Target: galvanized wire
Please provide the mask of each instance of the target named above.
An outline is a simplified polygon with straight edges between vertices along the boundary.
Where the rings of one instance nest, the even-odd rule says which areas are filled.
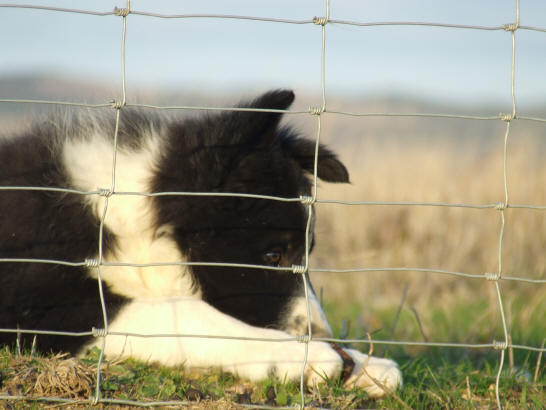
[[[511,35],[511,70],[510,83],[512,110],[511,116],[502,119],[506,122],[506,129],[504,137],[503,152],[503,182],[505,198],[504,205],[500,210],[501,214],[501,225],[499,234],[498,257],[498,276],[502,276],[502,248],[504,236],[505,224],[505,209],[509,202],[509,195],[507,173],[508,140],[509,138],[511,121],[516,117],[517,111],[515,96],[515,55],[516,51],[515,44],[515,32],[519,25],[519,0],[516,0],[516,10],[515,23],[507,28]],[[502,410],[499,388],[500,378],[504,362],[505,352],[510,341],[509,330],[507,326],[501,290],[498,280],[494,282],[499,304],[499,308],[504,336],[505,340],[500,355],[499,366],[495,383],[495,394],[498,407]]]
[[[483,349],[489,348],[498,349],[508,348],[538,352],[546,352],[546,347],[539,347],[507,343],[493,340],[491,343],[465,343],[420,341],[404,340],[359,339],[324,337],[313,337],[309,339],[307,335],[293,336],[289,336],[281,338],[267,338],[221,335],[178,333],[141,333],[113,331],[93,328],[91,331],[83,332],[52,331],[29,329],[20,329],[0,328],[0,332],[8,333],[21,334],[60,335],[70,337],[86,337],[90,336],[101,337],[106,335],[134,337],[139,338],[185,338],[200,339],[233,340],[261,342],[273,342],[277,343],[296,342],[306,343],[312,341],[363,344],[432,347]]]
[[[321,84],[322,106],[319,108],[310,107],[309,111],[317,117],[317,126],[314,155],[313,174],[312,196],[307,202],[307,220],[305,236],[305,273],[303,274],[304,294],[306,302],[307,324],[307,336],[304,340],[305,346],[305,350],[300,379],[300,392],[301,408],[305,408],[305,370],[308,362],[309,344],[312,339],[312,328],[310,304],[309,296],[310,292],[308,280],[310,249],[314,209],[314,204],[316,201],[318,193],[318,163],[320,140],[322,129],[321,115],[326,106],[325,67],[326,43],[326,32],[325,27],[330,14],[330,5],[329,0],[326,0],[326,17],[322,18],[314,18],[314,23],[321,26]]]
[[[276,271],[292,272],[297,274],[301,274],[308,270],[311,272],[334,273],[379,272],[416,272],[449,275],[473,279],[499,280],[537,284],[542,284],[546,283],[546,279],[535,279],[528,277],[522,277],[493,273],[488,272],[477,274],[431,268],[419,267],[356,267],[340,269],[341,268],[330,268],[310,267],[295,265],[288,267],[280,267],[263,265],[236,263],[214,262],[192,262],[182,261],[160,262],[141,263],[127,262],[115,262],[103,261],[99,263],[96,259],[87,259],[81,262],[72,262],[60,260],[39,259],[27,258],[0,258],[0,263],[34,263],[55,264],[76,267],[95,267],[99,266],[120,267],[149,268],[167,266],[199,266],[222,267],[250,269],[258,269]]]
[[[516,51],[515,32],[519,30],[546,32],[545,28],[519,25],[519,0],[516,0],[516,10],[515,23],[496,26],[487,26],[406,21],[386,22],[365,22],[330,19],[330,0],[326,0],[326,16],[302,20],[249,16],[213,14],[164,14],[131,10],[130,0],[126,0],[126,8],[103,12],[21,4],[0,4],[0,8],[13,8],[104,16],[117,16],[122,18],[121,54],[122,100],[98,104],[62,101],[1,98],[0,103],[43,104],[93,108],[112,108],[116,110],[115,129],[113,139],[112,175],[110,188],[87,191],[56,187],[2,186],[0,191],[16,190],[57,192],[80,195],[99,195],[104,197],[104,204],[99,230],[98,260],[70,261],[24,258],[1,258],[0,263],[46,263],[80,267],[86,266],[96,270],[104,327],[84,332],[72,332],[29,329],[0,329],[0,332],[60,335],[72,337],[102,337],[101,353],[97,363],[97,377],[94,397],[87,400],[62,399],[53,397],[32,397],[33,400],[61,403],[118,404],[127,404],[135,406],[154,406],[187,405],[186,401],[145,402],[102,398],[100,389],[101,369],[107,335],[121,335],[137,337],[164,337],[250,340],[276,342],[303,342],[305,346],[300,382],[301,406],[305,405],[304,384],[305,369],[308,359],[308,344],[312,341],[324,341],[342,343],[372,343],[369,339],[316,338],[312,336],[309,297],[308,272],[328,272],[341,274],[350,272],[405,271],[439,274],[494,282],[505,341],[480,344],[383,340],[373,340],[374,344],[435,347],[491,349],[500,350],[499,367],[496,377],[495,392],[498,408],[502,407],[499,385],[506,349],[518,349],[539,352],[546,351],[544,347],[525,346],[511,343],[504,308],[501,289],[501,281],[514,281],[539,285],[546,283],[546,279],[535,279],[510,275],[503,272],[502,249],[506,222],[505,210],[509,208],[546,211],[546,205],[522,204],[509,203],[509,190],[507,177],[508,161],[508,147],[511,125],[514,120],[546,122],[546,118],[542,118],[518,113],[515,96],[515,55]],[[228,19],[289,24],[313,24],[321,27],[321,106],[302,111],[202,106],[163,106],[126,102],[126,79],[125,48],[127,28],[127,18],[131,15],[168,19]],[[266,112],[316,116],[317,125],[312,193],[312,197],[289,198],[239,193],[190,192],[116,192],[116,166],[117,144],[120,116],[124,107],[135,107],[160,110],[194,110],[217,111]],[[325,88],[326,68],[326,31],[329,24],[362,27],[391,26],[417,26],[464,30],[506,31],[511,34],[511,92],[512,110],[511,114],[483,115],[436,113],[352,112],[328,110]],[[504,201],[490,204],[423,202],[348,201],[318,198],[318,150],[322,129],[322,118],[325,114],[358,117],[411,117],[456,119],[486,121],[503,120],[506,124],[503,148],[503,173]],[[291,272],[303,275],[307,314],[307,334],[279,339],[263,339],[238,336],[182,334],[140,334],[109,331],[100,268],[106,266],[152,267],[165,265],[216,266],[243,268],[257,268]],[[103,233],[109,199],[111,195],[170,196],[240,197],[290,202],[302,202],[308,208],[308,218],[306,228],[306,249],[304,265],[281,268],[257,265],[208,262],[172,262],[137,264],[130,261],[113,263],[103,259]],[[309,264],[309,245],[314,206],[321,203],[354,206],[425,206],[500,210],[500,227],[498,241],[498,271],[477,274],[422,267],[368,267],[344,269],[313,268]],[[0,400],[29,400],[27,396],[0,396]],[[254,408],[273,408],[269,406],[250,405]]]
[[[83,195],[102,195],[135,196],[157,197],[166,196],[189,196],[212,197],[234,197],[256,199],[262,199],[286,202],[301,202],[306,204],[309,198],[303,196],[290,198],[266,195],[252,194],[245,193],[209,192],[174,191],[170,192],[165,191],[161,192],[148,192],[112,191],[108,189],[99,189],[92,191],[84,191],[70,188],[52,187],[28,186],[0,186],[0,191],[36,191],[53,192]],[[334,199],[324,199],[318,198],[313,200],[314,203],[336,204],[344,205],[393,206],[401,206],[408,207],[412,206],[433,207],[463,208],[482,209],[497,209],[512,208],[542,210],[546,210],[546,205],[517,204],[500,202],[484,204],[435,202],[399,201],[350,201]]]

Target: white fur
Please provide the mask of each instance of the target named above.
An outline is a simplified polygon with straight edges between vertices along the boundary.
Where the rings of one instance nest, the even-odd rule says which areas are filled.
[[[221,339],[161,337],[131,337],[107,335],[105,354],[112,357],[121,356],[129,356],[170,365],[183,364],[195,368],[207,368],[213,366],[219,366],[226,370],[254,380],[266,378],[270,373],[293,379],[299,377],[305,352],[304,344],[297,342],[282,342],[276,343],[257,341]],[[215,309],[201,300],[186,298],[170,298],[134,301],[122,309],[108,329],[112,332],[125,332],[141,334],[180,334],[279,339],[285,339],[292,336],[278,330],[253,327]],[[310,346],[310,363],[317,368],[325,369],[330,376],[341,372],[341,358],[325,343],[312,342]],[[96,340],[92,344],[100,346],[100,341]]]
[[[364,389],[370,397],[379,397],[394,391],[402,385],[402,375],[396,363],[389,359],[375,357],[364,354],[359,351],[352,349],[344,349],[351,357],[355,363],[355,367],[351,375],[345,383],[346,388],[356,386]]]
[[[127,267],[102,266],[101,276],[114,292],[134,299],[125,305],[109,325],[109,332],[130,333],[148,335],[207,335],[275,339],[287,339],[291,334],[306,334],[306,324],[290,328],[290,318],[307,317],[307,306],[304,296],[295,298],[286,313],[287,332],[251,326],[217,310],[200,299],[200,292],[192,294],[190,276],[183,266]],[[270,374],[283,378],[296,379],[300,377],[305,351],[305,344],[298,342],[275,342],[185,337],[141,337],[110,334],[106,337],[105,352],[110,357],[129,356],[170,365],[183,364],[193,367],[206,367],[216,366],[253,380],[263,379]],[[171,237],[170,226],[156,227],[154,210],[149,197],[114,194],[108,198],[105,226],[116,234],[118,245],[115,250],[104,255],[105,261],[135,263],[186,261]],[[64,164],[72,183],[78,190],[93,191],[99,188],[109,189],[112,182],[112,167],[113,149],[111,139],[98,134],[68,141],[64,147],[63,156]],[[117,150],[115,190],[119,192],[148,192],[153,170],[161,148],[159,138],[147,138],[139,151]],[[346,349],[355,362],[355,369],[348,382],[363,387],[371,396],[379,396],[385,393],[361,372],[366,363],[368,372],[393,390],[401,383],[400,373],[395,363],[389,360],[370,357],[354,350]],[[342,359],[327,343],[312,341],[308,347],[308,365],[305,372],[307,383],[312,385],[325,379],[338,377],[343,367]],[[315,295],[310,289],[309,300],[313,327],[318,335],[332,335],[331,330]],[[97,217],[102,218],[106,197],[90,194],[86,199]],[[100,339],[96,339],[82,350],[102,344]]]
[[[158,362],[168,365],[184,364],[194,368],[218,367],[252,380],[259,380],[271,375],[294,380],[300,378],[305,352],[305,344],[297,341],[274,342],[247,340],[198,338],[190,336],[201,335],[271,339],[288,339],[290,335],[278,330],[253,327],[215,309],[203,301],[192,298],[177,297],[133,301],[124,307],[109,327],[109,332],[131,333],[142,335],[163,335],[150,337],[141,337],[109,334],[106,338],[105,353],[111,357],[134,357],[147,361]],[[370,375],[392,390],[401,385],[401,375],[394,361],[367,356],[353,349],[345,349],[355,362],[354,372],[346,383],[347,386],[356,385],[365,389],[372,397],[382,396],[385,392],[361,371],[365,365]],[[310,341],[308,353],[308,365],[305,372],[306,382],[311,386],[326,379],[339,377],[342,367],[342,359],[327,343]],[[97,339],[85,348],[102,346],[101,341]],[[190,335],[189,337],[177,337],[173,335]]]
[[[118,245],[115,250],[104,255],[105,262],[142,263],[163,263],[182,262],[187,261],[170,236],[170,228],[166,226],[155,229],[155,216],[150,197],[135,195],[114,195],[108,198],[105,226],[116,234]],[[184,266],[169,265],[152,267],[106,266],[101,267],[101,276],[114,292],[130,298],[142,298],[167,297],[192,294],[190,277]],[[113,144],[105,136],[97,134],[87,138],[76,138],[66,142],[63,152],[64,164],[74,186],[78,189],[86,191],[94,191],[98,188],[110,189],[112,182]],[[152,173],[161,148],[158,135],[144,140],[142,149],[138,151],[128,151],[118,148],[116,159],[115,192],[149,192]],[[86,199],[97,218],[102,218],[106,201],[105,196],[87,195]],[[92,269],[90,274],[95,275],[96,270]]]

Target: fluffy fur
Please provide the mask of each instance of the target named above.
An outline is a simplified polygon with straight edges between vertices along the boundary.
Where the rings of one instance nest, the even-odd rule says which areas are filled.
[[[307,326],[303,276],[284,271],[175,264],[171,262],[226,262],[259,265],[289,266],[302,264],[306,243],[307,207],[300,203],[233,197],[163,195],[154,197],[128,194],[138,192],[182,192],[253,193],[291,198],[310,193],[316,144],[279,125],[281,114],[262,112],[227,112],[184,121],[167,119],[148,113],[123,109],[115,158],[115,193],[111,197],[44,191],[5,190],[0,193],[0,258],[30,258],[77,262],[98,258],[100,245],[106,266],[99,267],[109,322],[105,354],[112,356],[129,356],[171,364],[182,363],[195,367],[217,366],[255,380],[272,373],[287,378],[299,378],[305,350],[304,344],[181,337],[129,337],[123,333],[238,336],[271,339],[305,334]],[[0,186],[62,187],[83,191],[111,188],[115,122],[91,116],[67,116],[39,124],[25,133],[0,142]],[[96,268],[58,264],[4,262],[0,264],[0,328],[81,332],[104,327]],[[361,372],[364,365],[370,375],[394,390],[402,381],[395,362],[367,356],[354,350],[345,349],[356,365],[346,383],[363,386],[373,397],[385,392]],[[328,343],[310,341],[306,383],[322,382],[324,376],[332,378],[340,376],[344,361]],[[37,344],[42,351],[64,351],[80,354],[93,345],[102,345],[101,339],[85,336],[38,335]],[[348,182],[347,170],[331,151],[321,145],[318,154],[318,177],[328,182]],[[291,91],[272,91],[244,106],[255,108],[287,109],[295,98]],[[313,335],[331,336],[331,330],[311,288],[310,301]],[[0,344],[12,344],[16,334],[0,331]],[[159,264],[153,267],[114,266],[118,263]],[[99,225],[104,213],[103,242],[99,244]],[[23,342],[29,344],[32,334],[23,334]]]

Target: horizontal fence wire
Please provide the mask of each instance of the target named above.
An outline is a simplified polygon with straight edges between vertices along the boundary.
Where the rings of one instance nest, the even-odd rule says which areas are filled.
[[[486,121],[506,120],[506,114],[501,113],[494,115],[480,116],[465,114],[435,113],[407,112],[355,112],[336,110],[331,110],[326,108],[320,113],[325,114],[332,114],[341,116],[360,117],[397,117],[402,118],[406,117],[425,118],[456,119]],[[163,105],[125,102],[125,106],[135,108],[144,108],[162,111],[182,111],[186,110],[191,111],[218,111],[241,112],[256,112],[279,113],[291,115],[297,115],[316,114],[316,108],[311,107],[307,110],[295,110],[263,109],[239,107],[203,106],[179,105]],[[94,104],[78,102],[47,100],[21,99],[6,99],[0,98],[0,103],[39,104],[69,106],[97,109],[110,108],[117,102]],[[525,121],[542,122],[546,122],[546,118],[519,114],[512,119]]]
[[[275,342],[279,343],[288,342],[294,342],[307,343],[311,341],[381,345],[415,346],[422,347],[444,347],[455,348],[484,349],[488,348],[497,349],[505,349],[509,348],[539,352],[545,352],[546,348],[540,347],[522,345],[493,340],[491,343],[466,343],[436,342],[403,340],[359,339],[324,337],[308,337],[308,335],[291,336],[282,338],[266,338],[237,336],[202,334],[174,333],[143,333],[112,331],[94,328],[90,331],[80,332],[52,331],[29,329],[18,329],[0,328],[0,332],[18,334],[57,335],[71,337],[85,337],[92,336],[96,337],[113,336],[123,336],[141,338],[178,338],[235,340],[255,342]]]
[[[233,20],[266,22],[292,24],[300,25],[311,24],[315,24],[319,21],[317,17],[309,19],[291,19],[229,14],[198,13],[192,14],[176,14],[158,13],[146,11],[140,11],[131,9],[126,12],[134,15],[164,19],[210,19]],[[466,29],[492,31],[509,31],[513,29],[513,24],[508,24],[493,26],[455,24],[421,21],[388,21],[368,22],[334,19],[328,17],[327,23],[334,25],[344,25],[362,27],[389,26],[417,26],[443,28]],[[0,4],[0,7],[11,8],[19,8],[62,12],[104,16],[120,15],[121,9],[116,8],[112,11],[106,11],[102,12],[78,9],[43,6],[24,4],[19,5],[15,4]],[[523,25],[518,24],[517,29],[533,31],[546,32],[546,28]]]
[[[255,199],[262,199],[286,202],[297,202],[308,203],[311,199],[315,203],[350,205],[384,206],[425,207],[470,208],[475,209],[494,209],[501,210],[509,208],[542,210],[546,210],[546,205],[515,204],[513,203],[506,204],[503,202],[481,204],[463,203],[433,202],[372,201],[349,201],[333,199],[322,199],[318,198],[315,200],[309,197],[281,197],[275,196],[243,193],[209,192],[174,191],[172,192],[142,192],[120,191],[112,191],[105,189],[100,189],[92,191],[85,191],[68,188],[56,187],[30,186],[0,186],[0,191],[40,191],[84,195],[96,195],[109,196],[113,195],[122,196],[141,196],[146,197],[179,196],[216,197],[233,197]]]
[[[32,400],[69,404],[76,403],[153,406],[188,405],[194,403],[183,401],[144,402],[133,400],[119,400],[102,397],[101,386],[101,368],[104,358],[104,343],[106,335],[116,335],[148,338],[158,337],[232,339],[249,341],[290,342],[296,341],[307,345],[311,341],[364,344],[487,349],[500,350],[499,366],[496,378],[495,394],[498,407],[502,407],[499,383],[506,349],[519,349],[542,353],[546,351],[544,347],[528,346],[511,343],[506,321],[500,285],[501,281],[514,281],[538,285],[546,283],[546,279],[534,279],[506,274],[502,268],[502,249],[505,225],[505,209],[527,209],[541,211],[546,210],[546,205],[522,204],[510,203],[506,173],[508,157],[507,146],[510,134],[510,124],[514,121],[546,122],[546,118],[528,115],[518,112],[515,101],[515,31],[520,30],[546,32],[546,28],[519,25],[519,0],[516,0],[516,10],[515,23],[492,26],[403,21],[381,22],[365,22],[330,19],[330,0],[326,0],[326,16],[300,20],[238,15],[208,14],[165,14],[133,10],[128,0],[125,7],[106,11],[96,11],[23,4],[0,4],[0,8],[7,8],[118,17],[122,19],[121,51],[122,73],[122,97],[120,101],[112,100],[99,104],[90,104],[79,102],[27,99],[0,98],[0,103],[19,104],[43,104],[69,106],[79,108],[116,110],[116,125],[113,140],[112,176],[110,188],[99,188],[95,191],[83,191],[59,187],[27,186],[1,186],[0,191],[45,191],[79,195],[97,195],[105,198],[99,233],[98,259],[88,259],[84,261],[63,261],[43,259],[1,258],[0,263],[47,263],[78,267],[88,267],[96,270],[104,322],[104,329],[91,329],[86,332],[75,332],[32,329],[0,329],[0,332],[57,335],[73,337],[94,336],[103,340],[103,347],[97,363],[97,377],[94,397],[88,400],[77,400],[52,397],[31,397]],[[100,269],[107,266],[154,267],[166,265],[219,266],[235,268],[259,268],[304,274],[309,271],[341,274],[353,272],[419,272],[490,281],[495,287],[505,340],[482,344],[356,339],[322,338],[313,336],[311,329],[307,278],[303,274],[307,305],[308,334],[280,339],[266,339],[237,336],[186,334],[143,334],[109,331]],[[308,243],[313,208],[314,204],[328,204],[352,206],[414,206],[481,209],[499,211],[501,220],[501,227],[498,240],[498,272],[469,273],[422,267],[368,267],[344,269],[328,269],[309,266],[309,251],[305,252],[305,266],[276,267],[246,264],[232,264],[212,262],[182,262],[178,261],[158,263],[112,263],[105,260],[102,249],[104,224],[108,209],[109,198],[123,195],[134,195],[148,197],[173,196],[238,197],[302,203],[310,209],[305,236]],[[165,106],[131,103],[126,100],[125,66],[126,21],[130,15],[164,19],[211,19],[251,21],[286,24],[319,25],[321,33],[321,84],[322,106],[300,111],[260,109],[240,107],[183,106]],[[237,193],[191,192],[126,192],[116,191],[116,168],[117,142],[120,115],[124,107],[161,110],[181,110],[265,112],[316,116],[317,126],[312,197],[284,198],[280,197]],[[327,25],[342,25],[360,27],[396,26],[472,30],[502,31],[510,33],[512,54],[510,83],[512,106],[512,113],[481,116],[467,114],[434,113],[352,112],[328,110],[325,89],[325,41]],[[486,121],[502,121],[506,123],[504,144],[503,181],[505,195],[503,201],[487,204],[420,202],[347,201],[319,198],[317,186],[317,152],[321,134],[321,120],[324,115],[363,117],[405,117],[455,119]],[[302,364],[300,383],[301,403],[305,405],[304,388],[304,373],[308,357],[307,349]],[[27,396],[3,395],[0,400],[29,400]],[[269,406],[248,405],[253,408],[274,408]]]
[[[82,262],[72,262],[63,260],[23,258],[0,258],[0,263],[31,263],[52,264],[76,267],[99,267],[97,266],[117,267],[148,268],[170,266],[200,266],[254,269],[300,273],[304,270],[301,265],[294,265],[290,267],[280,267],[265,265],[217,262],[196,262],[182,261],[160,262],[141,263],[127,262],[112,262],[104,261],[100,262],[95,259],[88,259]],[[535,279],[527,277],[520,277],[488,272],[484,273],[470,273],[423,267],[370,267],[334,268],[323,268],[310,266],[304,271],[328,273],[385,272],[416,272],[448,275],[474,279],[499,280],[540,284],[546,284],[546,279]]]

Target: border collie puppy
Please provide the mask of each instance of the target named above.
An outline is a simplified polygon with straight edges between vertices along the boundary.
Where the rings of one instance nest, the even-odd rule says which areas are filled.
[[[299,201],[283,201],[230,196],[172,195],[176,192],[248,193],[291,198],[312,194],[310,178],[314,169],[315,143],[299,136],[292,129],[278,125],[282,114],[273,112],[225,112],[196,119],[175,120],[126,108],[120,114],[115,173],[115,193],[107,195],[95,193],[111,187],[114,150],[115,121],[90,115],[70,115],[40,124],[20,135],[0,140],[0,186],[57,187],[96,192],[91,194],[32,190],[0,190],[0,258],[27,258],[74,262],[76,266],[54,263],[0,261],[0,329],[69,331],[87,333],[79,336],[38,334],[37,345],[41,351],[62,351],[80,355],[93,346],[102,347],[103,338],[89,335],[91,328],[105,328],[98,283],[100,278],[108,320],[105,353],[111,357],[129,356],[170,365],[183,364],[193,367],[215,366],[256,381],[271,374],[292,379],[300,378],[306,343],[182,337],[167,337],[170,334],[211,335],[265,339],[283,339],[307,333],[307,313],[303,275],[288,270],[184,264],[179,262],[215,262],[284,267],[304,264],[308,206]],[[347,386],[358,385],[377,398],[385,393],[368,375],[392,390],[401,385],[401,374],[394,361],[368,356],[359,351],[324,342],[309,341],[306,374],[307,385],[340,376]],[[322,145],[318,151],[318,178],[330,182],[348,182],[348,172],[334,154]],[[295,98],[291,91],[269,91],[244,107],[286,110]],[[325,337],[333,335],[313,291],[309,288],[312,335]],[[14,344],[17,334],[0,330],[0,344]],[[82,264],[87,260],[98,260],[101,247],[104,265]],[[27,347],[32,343],[33,334],[23,333],[20,337]],[[139,192],[167,194],[152,196],[126,194]],[[104,226],[99,240],[100,222],[104,216]],[[138,337],[144,335],[162,334],[166,337]]]

